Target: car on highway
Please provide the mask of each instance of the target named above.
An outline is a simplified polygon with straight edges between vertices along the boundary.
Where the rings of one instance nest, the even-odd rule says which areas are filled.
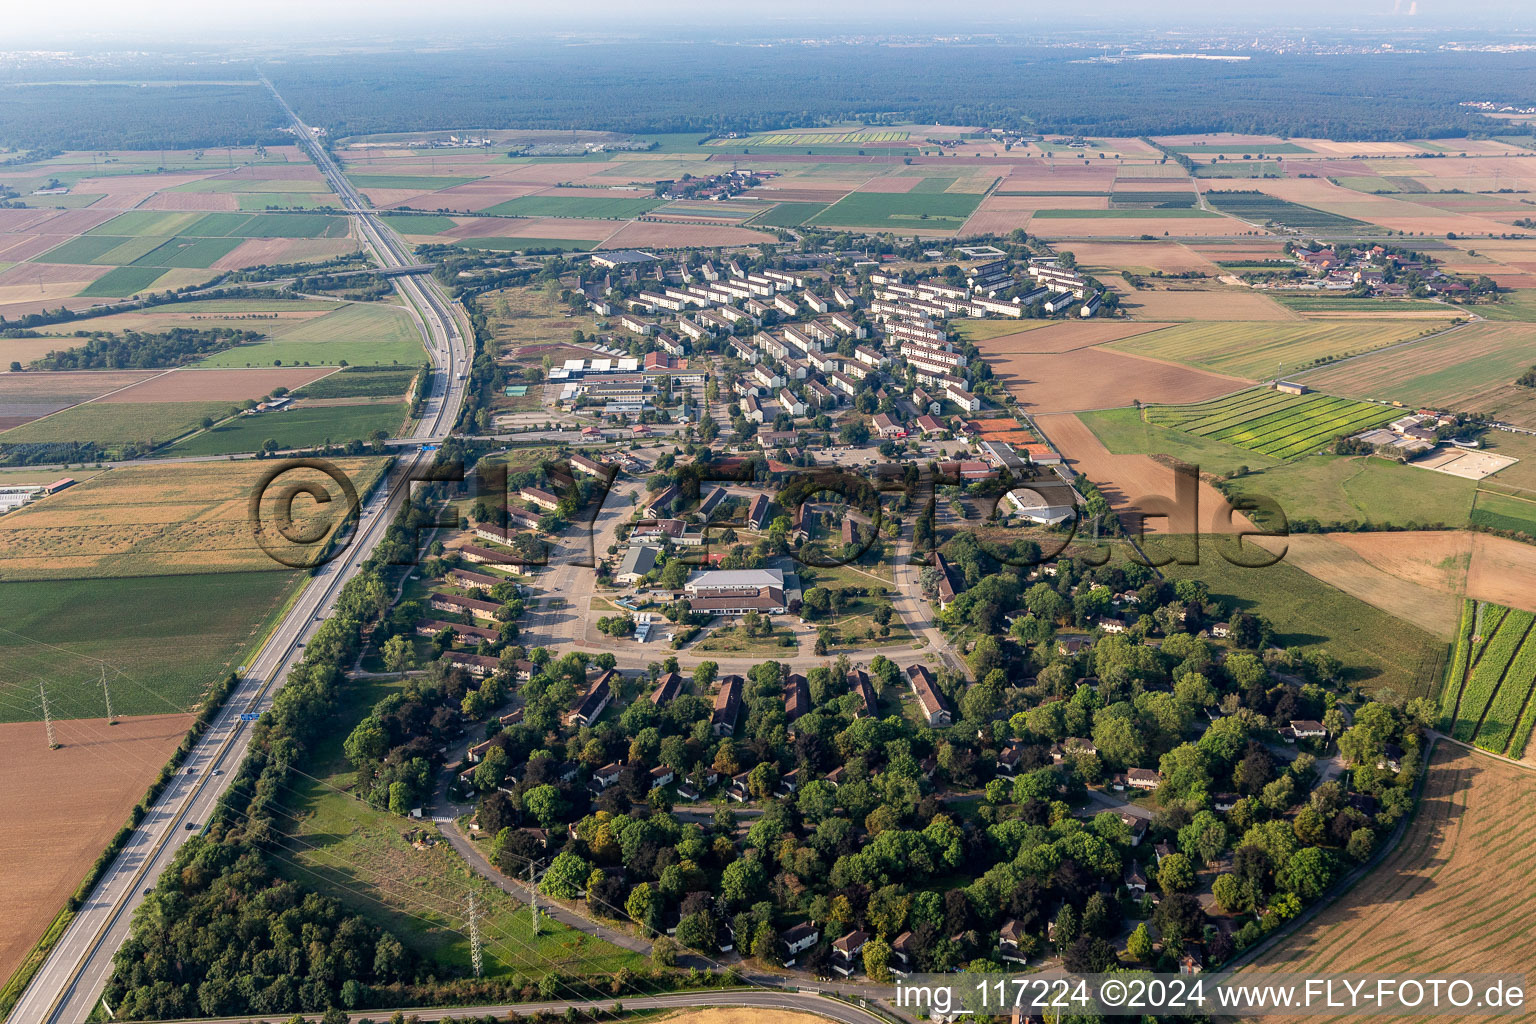
[[[193,831],[197,830],[199,826],[194,822],[187,822],[185,825],[185,830],[189,831]]]

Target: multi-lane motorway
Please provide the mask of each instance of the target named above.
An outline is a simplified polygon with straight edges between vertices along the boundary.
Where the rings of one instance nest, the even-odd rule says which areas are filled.
[[[410,489],[401,483],[422,472],[434,457],[419,446],[448,436],[460,412],[469,360],[467,323],[430,276],[414,275],[392,278],[421,328],[435,372],[425,411],[412,435],[418,444],[401,453],[389,478],[364,503],[352,541],[343,553],[311,574],[288,613],[243,670],[237,688],[181,770],[127,840],[9,1016],[8,1024],[80,1024],[98,1003],[114,955],[127,936],[133,912],[186,841],[206,822],[248,748],[252,729],[250,717],[264,708],[300,659],[306,639],[331,611],[341,590],[385,534],[396,505]],[[303,145],[341,199],[363,241],[383,267],[400,267],[414,262],[404,244],[371,212],[309,130],[278,97]]]

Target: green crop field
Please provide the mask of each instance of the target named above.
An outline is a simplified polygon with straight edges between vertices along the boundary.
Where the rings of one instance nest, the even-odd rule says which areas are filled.
[[[1448,730],[1453,720],[1462,682],[1465,678],[1472,657],[1473,633],[1477,620],[1478,603],[1464,598],[1455,642],[1447,668],[1447,676],[1441,692],[1439,703],[1439,728],[1443,731]]]
[[[1498,530],[1521,533],[1536,539],[1536,502],[1525,498],[1480,490],[1477,494],[1475,504],[1471,513],[1471,522],[1476,525]]]
[[[1042,209],[1034,212],[1033,219],[1205,219],[1218,218],[1219,214],[1195,208],[1154,208],[1140,209]]]
[[[1209,402],[1182,406],[1149,406],[1143,411],[1147,422],[1154,425],[1183,431],[1198,437],[1221,441],[1281,460],[1314,453],[1337,437],[1379,425],[1394,419],[1396,409],[1319,394],[1295,396],[1269,389],[1255,388]]]
[[[1347,457],[1324,455],[1299,458],[1228,480],[1223,487],[1237,498],[1269,498],[1275,501],[1290,521],[1307,520],[1334,527],[1368,523],[1380,526],[1442,525],[1453,529],[1467,526],[1477,486],[1475,482],[1375,457]]]
[[[1501,401],[1492,394],[1509,385],[1536,360],[1536,327],[1518,323],[1477,323],[1389,351],[1319,368],[1300,376],[1308,386],[1348,396],[1491,413]],[[1519,399],[1518,389],[1510,389],[1507,398]]]
[[[381,175],[348,173],[347,178],[359,189],[379,189],[406,190],[427,192],[438,191],[478,180],[480,176],[461,177],[416,175]]]
[[[1254,470],[1283,465],[1282,461],[1222,442],[1147,422],[1139,409],[1125,408],[1079,413],[1078,418],[1091,429],[1108,450],[1117,454],[1154,454],[1171,456],[1197,466],[1204,473],[1229,474],[1242,465]]]
[[[364,680],[346,686],[324,737],[301,763],[302,772],[284,799],[292,825],[286,856],[273,860],[277,870],[386,929],[423,958],[460,977],[471,972],[471,949],[461,913],[468,886],[476,886],[486,977],[505,980],[515,976],[535,980],[555,970],[596,975],[643,968],[644,958],[544,916],[536,933],[526,907],[493,884],[481,881],[445,841],[424,850],[414,849],[402,836],[402,818],[370,806],[350,794],[356,776],[344,753],[344,739],[375,703],[401,688],[398,681]]]
[[[1472,742],[1479,734],[1487,713],[1507,678],[1529,636],[1535,615],[1521,610],[1511,608],[1487,638],[1483,649],[1474,656],[1462,685],[1451,730],[1452,737],[1463,742]],[[1502,733],[1502,742],[1507,743],[1520,709],[1518,705],[1509,715],[1508,725],[1494,727]],[[1515,684],[1528,693],[1531,683],[1529,677],[1522,681],[1517,678]],[[1521,672],[1529,664],[1528,660],[1520,664]]]
[[[41,255],[34,258],[33,262],[56,264],[91,264],[98,263],[101,257],[124,242],[123,238],[82,235],[71,239]]]
[[[108,236],[117,238],[182,236],[197,238],[297,238],[342,237],[348,233],[349,219],[339,214],[315,213],[250,213],[246,212],[196,213],[133,210],[123,213],[88,231],[84,237]]]
[[[175,237],[164,242],[148,253],[132,261],[132,265],[136,267],[193,268],[208,268],[238,247],[244,239],[238,238],[211,238]]]
[[[425,354],[418,329],[405,310],[395,306],[369,303],[350,303],[319,317],[301,320],[268,322],[231,319],[230,325],[267,333],[268,340],[219,351],[194,365],[206,367],[270,366],[280,361],[284,365],[336,365],[344,361],[348,365],[388,365],[419,366]]]
[[[581,240],[521,237],[487,236],[489,237],[463,238],[453,240],[453,244],[465,248],[481,250],[508,251],[584,251],[596,248],[601,243],[593,240]]]
[[[205,416],[219,417],[227,414],[231,405],[229,401],[211,402],[88,403],[76,406],[0,433],[0,447],[14,443],[63,442],[94,442],[110,446],[128,444],[153,445],[172,440],[194,429]]]
[[[785,147],[825,145],[856,145],[862,143],[882,143],[907,141],[911,135],[905,130],[869,130],[842,132],[816,132],[802,133],[786,132],[754,135],[744,140],[732,140],[752,145]]]
[[[1192,190],[1172,191],[1116,192],[1109,197],[1112,203],[1124,207],[1183,208],[1195,206],[1198,197]]]
[[[165,268],[153,267],[116,267],[77,294],[83,297],[127,297],[150,288],[154,282],[166,273]]]
[[[1436,321],[1349,319],[1323,322],[1213,322],[1180,324],[1113,343],[1111,348],[1256,380],[1292,375],[1305,368],[1378,349],[1428,333],[1444,326]]]
[[[1322,582],[1284,561],[1264,568],[1244,568],[1232,565],[1214,550],[1215,540],[1203,537],[1199,565],[1168,564],[1161,570],[1170,580],[1193,579],[1204,581],[1212,595],[1230,598],[1236,605],[1270,620],[1276,632],[1274,643],[1279,646],[1321,647],[1344,663],[1346,679],[1373,693],[1389,687],[1404,696],[1434,696],[1443,679],[1446,645],[1429,633]]]
[[[418,371],[414,369],[363,371],[351,370],[331,374],[292,392],[293,398],[305,397],[319,399],[350,398],[377,398],[403,395]]]
[[[978,194],[937,192],[886,193],[854,191],[811,218],[811,223],[822,226],[866,227],[898,231],[903,228],[931,227],[941,229],[958,228],[970,217],[984,197]]]
[[[787,202],[778,204],[769,210],[751,219],[749,223],[755,226],[778,227],[792,227],[799,226],[828,208],[829,204],[806,202]]]
[[[1449,317],[1460,315],[1459,309],[1431,300],[1348,297],[1331,294],[1301,295],[1280,293],[1269,296],[1288,308],[1301,312],[1356,312],[1364,314],[1403,311],[1439,311]]]
[[[115,714],[124,715],[160,714],[191,709],[210,684],[245,661],[264,625],[279,611],[298,575],[287,570],[5,583],[0,594],[0,722],[40,720],[38,683],[46,685],[51,714],[61,718],[106,717],[100,677],[105,665]]]
[[[1281,177],[1281,165],[1274,161],[1257,160],[1253,161],[1232,161],[1214,162],[1196,165],[1195,177],[1203,179],[1226,179],[1274,177]]]
[[[1192,156],[1199,155],[1241,155],[1278,154],[1282,155],[1305,154],[1314,151],[1290,142],[1252,143],[1244,144],[1230,143],[1172,146],[1168,148],[1176,152]]]
[[[307,209],[340,209],[340,200],[332,193],[247,194],[243,193],[237,196],[237,208],[242,211],[259,212],[271,207],[278,209],[292,208]]]
[[[309,407],[299,406],[283,412],[241,417],[197,434],[167,449],[162,453],[168,457],[231,454],[258,451],[269,440],[275,440],[281,449],[305,447],[367,439],[377,430],[393,436],[404,423],[406,408],[403,402],[381,402],[368,404]]]
[[[1280,199],[1258,191],[1222,191],[1212,190],[1205,193],[1207,201],[1221,211],[1251,222],[1276,223],[1286,227],[1307,230],[1348,231],[1352,233],[1378,233],[1386,230],[1363,221]]]
[[[1524,752],[1525,739],[1516,747],[1513,743],[1519,723],[1528,707],[1536,680],[1536,632],[1527,628],[1525,636],[1517,651],[1504,670],[1496,692],[1488,703],[1474,738],[1475,745],[1496,753],[1506,753],[1519,758]]]
[[[663,200],[652,198],[619,198],[603,195],[601,190],[594,190],[594,196],[522,196],[493,206],[482,212],[489,215],[527,217],[556,217],[584,219],[629,220],[664,204]]]

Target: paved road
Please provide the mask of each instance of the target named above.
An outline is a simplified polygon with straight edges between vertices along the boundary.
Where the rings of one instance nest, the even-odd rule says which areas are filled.
[[[540,1012],[559,1014],[569,1007],[582,1011],[612,1010],[619,1001],[625,1010],[684,1009],[708,1006],[753,1008],[769,1012],[779,1010],[813,1013],[844,1024],[888,1024],[891,1018],[809,991],[736,990],[724,992],[701,990],[694,992],[587,1002],[546,1002],[485,1005],[450,1009],[403,1008],[407,1014],[419,1014],[426,1021],[478,1020],[487,1017],[505,1019],[514,1012],[525,1017]],[[251,1016],[164,1022],[168,1024],[271,1024],[274,1015]],[[351,1022],[387,1020],[394,1010],[384,1009],[351,1013],[347,1019]]]
[[[384,536],[396,506],[408,491],[410,476],[426,467],[434,456],[414,450],[402,454],[387,480],[363,506],[353,541],[342,554],[310,576],[286,617],[246,666],[235,691],[176,777],[156,802],[92,892],[8,1018],[10,1024],[80,1024],[92,1011],[111,969],[113,955],[127,937],[132,913],[190,836],[206,822],[248,748],[252,730],[244,714],[263,711],[301,657],[306,639],[333,609],[341,589]],[[404,276],[392,279],[411,308],[438,372],[414,436],[418,442],[443,439],[451,432],[465,397],[459,375],[468,371],[467,325],[429,277]],[[366,244],[385,267],[411,263],[405,246],[369,212],[326,154],[311,145],[311,154],[353,215]],[[310,133],[299,124],[301,141],[307,142]]]

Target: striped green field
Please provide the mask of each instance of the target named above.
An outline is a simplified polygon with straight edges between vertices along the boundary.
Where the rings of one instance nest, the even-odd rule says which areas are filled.
[[[1353,356],[1426,335],[1449,324],[1458,311],[1446,307],[1446,321],[1341,318],[1324,322],[1209,322],[1181,324],[1112,343],[1110,349],[1172,361],[1258,381],[1293,375],[1307,368]]]
[[[778,204],[769,210],[751,219],[749,223],[756,226],[779,227],[796,227],[825,210],[829,204],[810,202],[787,202]]]
[[[1477,618],[1478,604],[1470,600],[1464,600],[1456,641],[1448,667],[1447,679],[1441,693],[1439,726],[1443,731],[1449,729],[1454,720],[1457,702],[1460,696],[1461,681],[1465,678],[1472,654],[1473,629]]]
[[[1279,459],[1288,459],[1316,452],[1337,437],[1383,424],[1394,417],[1394,409],[1320,394],[1295,396],[1264,388],[1254,388],[1213,401],[1183,406],[1148,406],[1144,412],[1145,420],[1152,424],[1231,444]]]
[[[1442,729],[1448,728],[1452,738],[1495,752],[1520,757],[1530,733],[1531,696],[1536,680],[1536,617],[1531,612],[1484,604],[1477,613],[1463,616],[1463,637],[1459,639],[1442,703]]]

